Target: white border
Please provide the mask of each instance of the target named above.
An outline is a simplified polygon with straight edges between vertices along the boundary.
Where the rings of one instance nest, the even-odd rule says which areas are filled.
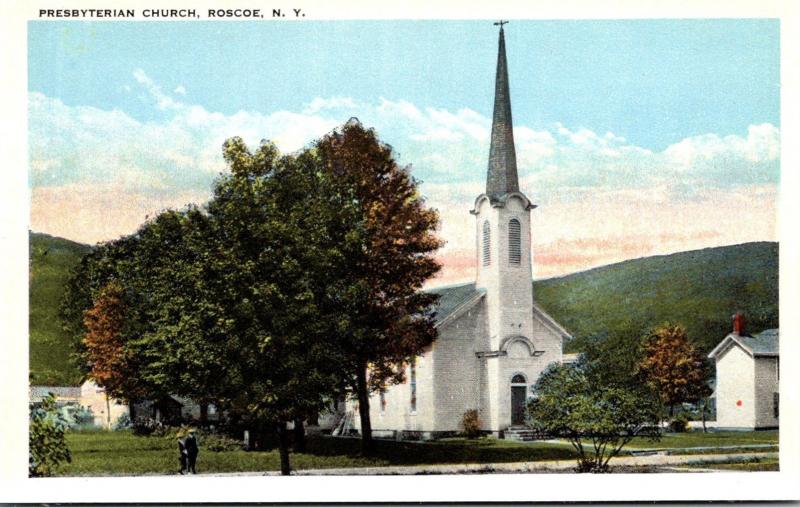
[[[798,409],[800,402],[796,368],[800,359],[800,328],[795,321],[800,285],[800,258],[798,244],[798,167],[798,67],[798,2],[773,0],[748,1],[566,0],[485,2],[467,7],[463,2],[398,2],[386,5],[371,1],[349,0],[345,2],[294,1],[186,0],[170,1],[171,5],[202,10],[212,7],[284,8],[302,7],[308,14],[305,19],[464,19],[525,18],[530,19],[609,18],[698,18],[769,17],[781,19],[782,120],[782,179],[780,192],[778,228],[781,240],[781,367],[781,472],[773,473],[597,475],[516,475],[385,477],[251,477],[231,479],[210,477],[175,478],[171,477],[27,479],[27,289],[29,202],[27,175],[27,71],[26,20],[36,19],[38,8],[137,8],[157,6],[135,1],[20,0],[0,3],[0,105],[0,152],[4,185],[0,185],[0,248],[2,263],[0,270],[0,462],[0,502],[124,502],[383,501],[458,501],[721,500],[775,500],[800,498],[800,447]]]

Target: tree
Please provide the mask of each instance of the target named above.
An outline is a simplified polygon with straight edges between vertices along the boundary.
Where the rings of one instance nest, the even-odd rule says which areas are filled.
[[[639,367],[649,385],[657,392],[663,404],[669,407],[669,416],[673,416],[675,404],[698,401],[711,393],[707,383],[709,373],[707,364],[704,358],[692,345],[683,326],[664,324],[649,334],[644,342],[644,357]]]
[[[336,349],[343,362],[345,384],[355,393],[358,401],[363,451],[368,454],[373,446],[369,413],[369,394],[389,383],[402,381],[404,367],[437,337],[431,308],[437,297],[421,291],[423,284],[441,269],[432,254],[443,244],[435,234],[439,213],[427,207],[408,168],[400,167],[395,160],[391,147],[381,142],[373,130],[364,128],[357,120],[351,120],[339,129],[321,139],[315,146],[315,158],[333,186],[333,195],[338,204],[337,219],[332,235],[339,244],[342,262],[335,266],[336,275],[329,289],[327,300],[338,313]]]
[[[135,388],[136,372],[126,357],[123,335],[126,308],[123,299],[123,293],[119,283],[112,282],[101,289],[92,307],[84,313],[84,323],[86,330],[84,341],[86,361],[90,369],[89,376],[105,389],[107,396],[124,399],[128,398]]]
[[[29,476],[33,477],[48,476],[52,475],[63,462],[71,462],[71,453],[66,443],[65,432],[68,427],[68,422],[58,410],[55,399],[52,394],[48,394],[42,401],[40,406],[31,408],[30,413],[29,436]]]
[[[554,364],[545,371],[535,385],[536,396],[528,405],[528,416],[531,425],[549,435],[567,439],[578,453],[578,472],[608,472],[608,462],[620,452],[622,448],[636,436],[646,436],[656,440],[659,436],[659,422],[660,405],[645,391],[629,387],[605,386],[587,374],[586,364],[573,365]]]

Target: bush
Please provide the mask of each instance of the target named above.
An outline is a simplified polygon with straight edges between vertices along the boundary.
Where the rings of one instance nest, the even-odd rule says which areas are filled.
[[[686,413],[680,412],[670,423],[670,428],[672,432],[680,433],[687,432],[689,419]]]
[[[117,419],[112,428],[115,431],[119,431],[129,429],[132,427],[133,423],[131,419],[129,414],[125,413]]]
[[[139,416],[141,417],[136,417],[132,424],[133,434],[144,436],[150,435],[158,431],[159,433],[164,431],[164,427],[161,422],[153,418]]]
[[[85,407],[79,407],[77,411],[73,414],[74,420],[74,425],[71,425],[71,429],[80,428],[93,428],[95,425],[95,420],[93,412],[89,408]]]
[[[476,438],[481,435],[478,411],[474,409],[470,409],[465,412],[462,418],[462,426],[465,436],[470,439]]]
[[[649,437],[652,441],[659,438],[658,424],[661,406],[649,393],[626,386],[604,385],[591,376],[584,362],[574,366],[557,364],[551,365],[538,379],[534,390],[539,395],[528,403],[528,418],[534,423],[534,429],[552,436],[568,439],[578,455],[578,472],[609,472],[609,460],[619,454],[622,448],[637,436]]]
[[[224,435],[217,434],[211,434],[198,436],[199,443],[206,449],[212,452],[221,452],[238,450],[242,449],[243,445],[241,441],[234,439]]]
[[[71,462],[71,454],[67,446],[64,434],[68,427],[68,422],[56,405],[55,399],[51,394],[42,400],[41,406],[31,408],[30,417],[29,440],[29,475],[33,477],[50,476],[62,462]]]

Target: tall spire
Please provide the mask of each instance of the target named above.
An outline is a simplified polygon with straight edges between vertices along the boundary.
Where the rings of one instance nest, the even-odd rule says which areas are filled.
[[[517,173],[510,98],[503,26],[507,22],[501,21],[495,24],[500,26],[498,55],[496,77],[494,107],[490,151],[488,167],[486,194],[492,197],[519,190]]]

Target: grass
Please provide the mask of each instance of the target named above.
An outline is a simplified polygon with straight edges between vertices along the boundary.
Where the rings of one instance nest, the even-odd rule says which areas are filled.
[[[528,461],[574,459],[574,451],[566,444],[540,442],[529,444],[484,438],[476,440],[452,439],[421,443],[377,440],[374,457],[367,458],[359,456],[359,440],[316,436],[308,438],[307,453],[291,453],[291,467],[296,470],[310,469],[437,464],[517,462]],[[59,468],[58,475],[75,476],[158,474],[175,474],[179,468],[177,446],[173,437],[138,437],[127,431],[117,432],[93,431],[89,432],[71,432],[66,437],[72,453],[72,462]],[[198,460],[198,471],[205,472],[277,471],[280,467],[277,449],[255,452],[239,451],[211,452],[203,449],[201,440],[201,453]]]
[[[744,460],[725,463],[691,463],[687,465],[690,468],[697,468],[734,471],[779,471],[779,460],[775,457],[755,457]]]
[[[532,461],[572,460],[576,454],[568,443],[543,442],[525,443],[487,438],[472,440],[456,438],[425,442],[375,440],[376,448],[374,456],[366,458],[359,455],[359,440],[318,436],[309,436],[306,453],[291,453],[291,467],[296,470],[338,468],[379,467],[397,465],[421,465],[475,463],[506,463]],[[173,474],[178,470],[177,446],[173,437],[135,436],[130,432],[85,431],[68,433],[67,440],[73,456],[72,463],[60,467],[58,474],[66,476]],[[745,445],[756,443],[777,445],[778,431],[732,432],[668,434],[658,444],[642,439],[634,442],[626,448],[670,448]],[[214,453],[203,448],[201,439],[201,451],[197,468],[202,472],[234,472],[279,471],[279,457],[277,449],[248,452],[239,450]],[[774,465],[767,463],[747,465],[736,463],[721,465],[714,464],[713,468],[724,468],[733,465],[755,470]]]
[[[750,431],[746,432],[728,431],[723,431],[703,433],[702,431],[694,431],[683,433],[671,433],[663,435],[660,441],[654,442],[644,438],[636,438],[625,448],[630,449],[655,448],[682,448],[728,446],[761,445],[767,444],[778,445],[779,431]]]

